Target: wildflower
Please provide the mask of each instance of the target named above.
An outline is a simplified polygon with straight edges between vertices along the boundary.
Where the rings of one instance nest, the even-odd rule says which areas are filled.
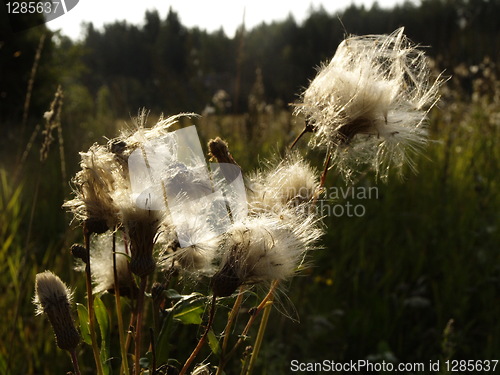
[[[81,157],[81,169],[72,180],[74,187],[75,198],[64,203],[63,207],[66,208],[74,214],[74,218],[84,223],[87,230],[91,233],[103,233],[117,225],[119,221],[118,214],[118,209],[113,198],[114,192],[121,189],[126,189],[127,183],[127,178],[122,167],[117,161],[113,153],[109,152],[106,147],[100,145],[94,144],[88,151],[80,153]]]
[[[157,237],[160,224],[162,220],[160,211],[147,210],[130,206],[122,209],[121,213],[123,222],[130,244],[130,251],[131,255],[130,266],[130,270],[139,277],[144,277],[153,273],[156,267],[156,263],[153,254],[154,245]]]
[[[296,215],[293,210],[279,215],[273,214],[250,217],[244,222],[235,223],[225,236],[221,246],[222,259],[219,271],[212,277],[212,290],[216,296],[227,296],[231,294],[241,285],[276,280],[283,280],[293,275],[303,263],[306,252],[314,248],[315,242],[319,239],[321,232],[317,226],[317,222],[313,217],[303,218]]]
[[[317,75],[303,94],[301,103],[297,104],[295,114],[304,114],[306,121],[306,128],[316,133],[311,141],[313,146],[327,146],[331,151],[332,161],[346,177],[350,177],[358,164],[367,163],[375,170],[378,176],[385,178],[391,166],[402,167],[405,163],[414,168],[412,155],[418,152],[427,142],[427,132],[425,128],[425,122],[428,112],[438,100],[438,89],[443,80],[439,78],[431,80],[429,63],[425,55],[403,33],[403,27],[388,35],[375,35],[350,37],[341,43],[329,64],[321,66]]]
[[[114,293],[115,287],[113,257],[113,235],[110,233],[106,233],[92,239],[92,250],[90,254],[91,267],[92,271],[92,280],[94,284],[93,293],[97,294],[108,291]],[[137,286],[129,269],[128,252],[123,241],[120,237],[116,236],[115,241],[115,260],[118,285],[121,296],[133,296],[137,290]],[[85,265],[81,264],[75,268],[80,271],[85,271]],[[72,249],[77,247],[79,245],[73,245]]]
[[[278,211],[285,207],[296,207],[302,204],[310,202],[319,189],[319,179],[317,171],[312,168],[298,153],[292,153],[275,166],[270,167],[266,170],[257,172],[250,176],[248,180],[249,190],[248,198],[251,209],[264,209]]]
[[[169,269],[174,263],[182,270],[195,273],[204,274],[211,274],[213,269],[213,261],[215,260],[219,243],[218,237],[214,236],[206,240],[197,242],[185,247],[180,247],[179,242],[174,242],[164,248],[161,256],[160,267],[164,269]]]
[[[55,333],[56,342],[59,348],[70,351],[74,351],[80,341],[80,337],[74,325],[70,312],[70,306],[72,298],[72,294],[64,283],[56,275],[49,271],[36,274],[35,285],[35,292],[34,303],[37,307],[36,312],[36,316],[44,313],[47,315]]]

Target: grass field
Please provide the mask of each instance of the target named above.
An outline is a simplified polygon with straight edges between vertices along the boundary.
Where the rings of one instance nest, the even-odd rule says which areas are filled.
[[[496,79],[483,77],[470,96],[457,90],[445,92],[439,107],[431,112],[430,125],[432,141],[417,161],[418,174],[407,173],[403,181],[392,175],[387,183],[380,183],[369,172],[356,180],[353,187],[376,187],[376,193],[370,197],[339,197],[324,202],[325,207],[362,206],[363,215],[330,215],[324,218],[327,231],[320,248],[309,259],[310,266],[278,292],[257,365],[257,374],[290,374],[290,361],[312,362],[327,359],[343,362],[362,359],[391,362],[423,362],[451,359],[497,359],[500,352],[500,219],[499,215],[500,107]],[[82,240],[80,228],[69,224],[70,218],[60,207],[70,197],[69,178],[78,168],[78,150],[86,150],[90,144],[115,135],[122,119],[88,119],[79,123],[67,123],[63,108],[61,126],[64,145],[62,160],[56,131],[47,159],[40,162],[39,151],[42,142],[38,136],[27,149],[27,158],[16,158],[26,147],[4,151],[0,171],[0,284],[3,295],[0,301],[0,373],[5,374],[61,374],[72,368],[69,356],[55,346],[51,329],[46,319],[35,317],[32,301],[35,274],[50,268],[75,290],[75,300],[83,304],[85,300],[84,275],[73,270],[74,261],[69,251],[71,243]],[[238,115],[212,115],[194,120],[203,142],[218,135],[227,140],[234,157],[245,171],[250,171],[277,152],[282,153],[301,128],[302,124],[287,111]],[[184,362],[201,332],[198,326],[182,326],[175,333],[170,356]],[[81,344],[79,350],[82,374],[93,374],[92,353],[89,346]],[[298,147],[320,170],[322,154],[308,151],[307,139],[302,139]],[[326,185],[330,189],[347,189],[338,174],[332,171]],[[111,328],[117,325],[111,296],[105,294],[102,299],[109,313]],[[220,332],[224,329],[224,309],[231,304],[231,300],[223,303],[213,331]],[[110,357],[119,356],[118,336],[113,332],[110,337]],[[237,361],[226,368],[227,374],[240,373]],[[242,317],[237,320],[237,331],[242,329],[248,312],[242,311]],[[259,302],[252,294],[247,294],[247,306]],[[208,284],[201,283],[202,292],[208,293]],[[257,295],[264,295],[266,290],[256,290]],[[206,347],[200,359],[210,352]],[[157,119],[152,113],[149,121]]]

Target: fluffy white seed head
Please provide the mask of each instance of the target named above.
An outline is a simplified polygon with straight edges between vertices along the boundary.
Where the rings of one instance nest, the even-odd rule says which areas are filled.
[[[250,175],[247,182],[249,189],[248,195],[249,205],[251,210],[263,210],[279,211],[285,207],[296,207],[299,205],[310,202],[317,191],[319,187],[319,179],[318,172],[297,153],[292,153],[277,163],[269,163],[267,168]]]
[[[258,217],[249,217],[247,221],[234,224],[225,236],[221,246],[222,259],[219,271],[214,276],[212,280],[212,289],[217,296],[226,296],[232,294],[237,287],[243,284],[250,284],[264,281],[283,280],[293,275],[300,267],[307,251],[313,249],[322,232],[318,227],[316,220],[311,216],[306,218],[297,216],[294,210],[290,210],[279,215],[262,215]]]
[[[36,275],[35,282],[35,292],[34,303],[36,306],[36,315],[40,315],[47,311],[52,309],[61,304],[71,305],[72,297],[72,293],[59,277],[50,271],[45,271]]]
[[[94,144],[88,151],[80,153],[81,157],[81,169],[75,176],[72,181],[74,188],[75,198],[66,202],[63,206],[73,213],[75,219],[85,223],[93,233],[101,233],[117,225],[119,221],[118,214],[119,210],[113,198],[114,193],[123,189],[128,185],[128,178],[122,166],[111,152],[105,147],[100,145]]]
[[[110,233],[106,233],[99,236],[93,237],[91,247],[90,257],[92,274],[92,280],[94,285],[93,290],[94,294],[115,290],[115,286],[113,262],[113,235]],[[122,239],[116,235],[115,246],[117,279],[120,290],[120,295],[125,296],[131,296],[137,287],[129,269],[128,252]],[[82,261],[75,269],[85,271],[85,265]]]
[[[360,164],[371,164],[379,177],[386,177],[390,166],[400,167],[408,163],[412,166],[412,155],[420,150],[426,143],[427,135],[425,124],[428,112],[438,99],[438,89],[442,82],[441,78],[432,79],[428,60],[423,51],[419,50],[403,33],[405,29],[401,28],[389,35],[356,36],[348,38],[341,43],[329,64],[321,66],[317,75],[303,94],[301,103],[297,104],[295,112],[304,115],[307,123],[315,133],[311,141],[313,146],[325,146],[331,149],[333,162],[347,178],[351,175],[354,168]]]
[[[161,117],[153,127],[147,129],[146,125],[148,114],[146,110],[142,110],[134,120],[133,126],[129,129],[123,130],[119,137],[112,141],[112,144],[120,145],[124,145],[125,149],[119,150],[126,155],[128,155],[134,150],[140,147],[148,141],[159,138],[170,132],[170,128],[174,125],[178,123],[181,118],[185,117],[189,118],[199,116],[193,113],[183,113],[165,118]]]
[[[70,306],[72,298],[72,294],[64,283],[56,275],[49,271],[45,271],[36,275],[35,282],[35,296],[33,301],[36,306],[36,314],[46,314],[53,328],[55,335],[57,345],[62,349],[71,351],[75,349],[80,341],[80,337],[74,325],[70,312]]]

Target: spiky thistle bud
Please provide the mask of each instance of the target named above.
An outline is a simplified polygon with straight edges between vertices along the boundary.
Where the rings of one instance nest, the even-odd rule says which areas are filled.
[[[66,285],[61,281],[59,277],[49,271],[45,271],[36,275],[35,284],[35,292],[34,303],[37,307],[36,312],[37,316],[45,312],[53,328],[55,334],[56,342],[59,348],[70,351],[74,351],[80,341],[80,336],[74,325],[70,312],[70,307],[72,295]]]
[[[131,272],[140,277],[144,277],[153,273],[156,267],[156,262],[153,256],[153,249],[158,234],[158,230],[161,222],[161,213],[158,211],[153,211],[132,207],[128,210],[122,210],[123,221],[130,244],[130,254],[131,252],[130,268]]]

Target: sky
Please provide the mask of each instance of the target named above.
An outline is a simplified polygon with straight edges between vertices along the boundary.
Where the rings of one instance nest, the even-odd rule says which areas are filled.
[[[76,6],[66,14],[46,24],[52,30],[60,30],[65,35],[73,39],[83,38],[81,26],[82,22],[92,22],[96,28],[101,28],[104,24],[113,22],[117,20],[125,20],[129,23],[139,25],[143,23],[145,11],[157,9],[162,19],[166,17],[170,7],[179,15],[180,20],[183,25],[190,28],[197,27],[211,32],[223,28],[226,35],[232,37],[242,22],[244,14],[246,28],[250,29],[263,22],[280,21],[286,19],[288,15],[292,14],[297,22],[303,21],[308,15],[311,8],[317,9],[322,5],[327,12],[332,13],[345,8],[353,3],[357,5],[363,4],[368,7],[372,6],[374,0],[213,0],[84,0],[80,0]],[[403,0],[378,0],[378,5],[383,8],[393,6]]]

